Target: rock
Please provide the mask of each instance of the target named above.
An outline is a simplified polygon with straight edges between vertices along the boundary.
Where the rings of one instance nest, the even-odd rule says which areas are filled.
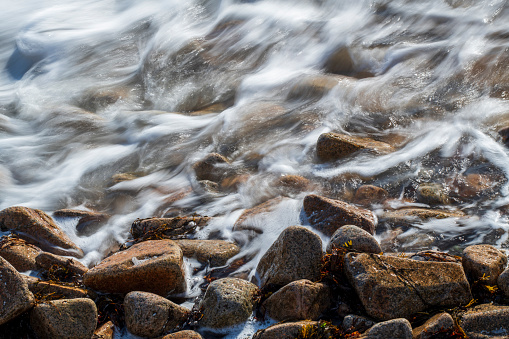
[[[479,196],[484,193],[489,192],[497,183],[492,179],[489,176],[477,173],[472,173],[465,176],[459,175],[447,181],[449,190],[450,190],[450,195],[464,199],[470,199]]]
[[[26,280],[29,290],[40,299],[44,300],[44,297],[50,297],[53,299],[66,299],[85,298],[88,296],[88,292],[85,290],[77,287],[62,285],[55,283],[51,282],[43,281],[35,277],[27,276],[22,277]]]
[[[507,262],[507,256],[502,252],[490,245],[484,245],[474,245],[466,247],[463,252],[463,257],[462,264],[467,277],[473,281],[476,281],[484,277],[484,283],[488,285],[495,285],[499,276],[505,269]]]
[[[345,46],[341,46],[332,53],[327,59],[325,63],[325,68],[326,72],[340,74],[344,74],[346,75],[352,73],[354,69],[354,64],[349,52],[348,48]]]
[[[330,291],[329,287],[321,283],[314,283],[308,280],[304,279],[302,280],[294,281],[283,287],[266,299],[262,306],[270,317],[278,321],[299,320],[317,320],[322,313],[330,307]]]
[[[4,259],[0,257],[0,306],[0,325],[1,325],[17,317],[34,306],[34,299],[33,295],[29,290],[27,284],[22,275],[17,272],[15,268]]]
[[[264,232],[254,224],[256,220],[258,215],[269,213],[275,210],[282,201],[287,198],[278,197],[266,201],[263,203],[253,207],[245,210],[240,216],[235,223],[233,229],[234,231],[245,230],[252,230],[258,233]]]
[[[345,316],[342,322],[342,326],[344,330],[348,333],[351,333],[357,331],[361,333],[364,332],[376,324],[376,322],[367,318],[358,315],[352,314],[348,314],[350,315]]]
[[[68,255],[78,257],[83,257],[84,253],[78,246],[71,241],[68,237],[55,223],[51,217],[42,211],[25,207],[16,206],[10,207],[0,211],[0,229],[3,231],[9,230],[28,242],[32,243],[44,250],[53,253],[63,255]]]
[[[459,316],[459,324],[469,339],[504,339],[509,337],[509,306],[497,306],[490,304],[483,304],[470,309],[465,313]]]
[[[239,324],[245,321],[251,316],[254,306],[254,297],[258,290],[257,286],[245,280],[234,278],[222,278],[214,281],[208,286],[200,306],[202,307],[203,316],[200,322],[201,326],[212,328],[224,328]]]
[[[173,330],[184,323],[188,316],[189,310],[174,303],[156,294],[135,291],[127,294],[124,300],[124,309],[126,326],[130,333],[143,337],[155,337],[160,335],[167,331]]]
[[[98,315],[96,306],[92,299],[82,298],[76,299],[66,299],[46,302],[36,305],[30,314],[30,325],[39,339],[58,339],[60,338],[87,339],[91,338],[96,328]]]
[[[319,323],[316,321],[310,321],[306,320],[306,321],[293,322],[273,325],[265,329],[260,330],[255,333],[252,339],[272,339],[276,338],[279,339],[294,339],[298,337],[304,327],[316,326]]]
[[[358,151],[363,150],[369,151],[378,154],[387,154],[394,151],[393,147],[388,144],[367,138],[334,133],[324,133],[318,138],[317,145],[317,155],[320,160],[325,162],[338,160],[348,156]]]
[[[285,193],[292,195],[311,190],[313,189],[313,185],[311,181],[301,176],[297,175],[284,175],[275,180],[274,185],[278,188]]]
[[[283,231],[263,256],[259,262],[257,269],[260,280],[260,286],[265,286],[271,284],[282,286],[289,284],[290,282],[302,279],[307,279],[313,281],[319,279],[322,254],[322,242],[318,235],[307,229],[301,226],[290,226]]]
[[[311,224],[318,230],[326,235],[331,236],[339,228],[345,225],[355,225],[363,229],[373,235],[377,222],[376,216],[370,211],[351,205],[339,200],[336,200],[312,194],[305,197],[303,205],[306,214]]]
[[[383,322],[377,323],[366,332],[363,336],[363,338],[368,339],[378,339],[382,338],[401,339],[412,339],[412,328],[410,323],[407,319],[399,318]]]
[[[308,75],[298,79],[294,85],[291,88],[287,96],[287,100],[316,100],[323,97],[335,87],[339,85],[342,86],[349,86],[357,80],[346,76],[338,75]]]
[[[385,200],[388,196],[388,192],[384,189],[376,186],[370,185],[362,185],[356,190],[353,201],[355,203],[367,206],[371,205],[375,203],[380,203]]]
[[[31,270],[35,270],[37,267],[35,260],[35,257],[42,251],[38,247],[34,246],[19,238],[13,237],[3,237],[0,241],[0,256],[6,260],[19,272],[23,272]]]
[[[67,258],[56,255],[46,252],[40,252],[35,259],[37,266],[45,270],[50,270],[53,266],[63,267],[77,276],[83,276],[89,269],[80,262],[76,260],[71,258]]]
[[[112,321],[108,321],[98,328],[94,333],[93,339],[112,339],[114,338],[115,326]]]
[[[151,292],[163,296],[184,292],[186,288],[182,251],[179,246],[171,240],[153,240],[136,244],[124,251],[118,252],[107,258],[90,270],[84,276],[84,285],[99,291],[114,293],[127,293],[133,291],[142,291]]]
[[[450,202],[447,192],[442,185],[435,183],[429,183],[425,184],[420,184],[416,191],[417,200],[422,203],[430,205],[448,205]]]
[[[228,260],[240,252],[240,248],[235,244],[231,242],[222,240],[197,240],[184,239],[175,241],[181,248],[185,257],[196,257],[199,262],[203,263],[207,263],[211,266],[224,266]]]
[[[197,332],[189,330],[183,330],[185,331],[181,331],[166,335],[159,339],[202,339],[202,336]]]
[[[413,330],[413,339],[431,339],[435,337],[439,331],[443,332],[448,331],[452,332],[454,330],[455,326],[454,320],[450,314],[444,312],[444,313],[437,314],[428,320],[422,325],[414,329]]]
[[[470,287],[460,264],[445,262],[425,262],[395,257],[364,253],[360,254],[348,253],[345,258],[345,272],[348,279],[356,291],[368,315],[378,319],[385,320],[401,317],[409,317],[414,313],[437,307],[453,307],[468,304],[472,298]]]
[[[498,276],[497,283],[498,287],[503,291],[506,296],[509,296],[509,268],[507,268]]]
[[[434,219],[457,218],[462,218],[467,216],[463,212],[459,211],[451,211],[434,209],[414,208],[405,208],[401,209],[392,211],[386,211],[380,219],[382,221],[396,225],[401,226],[409,226],[416,222],[425,222]]]
[[[204,226],[212,219],[208,217],[174,217],[170,218],[157,218],[139,219],[134,222],[131,227],[131,233],[134,239],[135,239],[155,233],[169,237],[178,237],[194,231],[198,227]]]
[[[90,211],[79,210],[69,209],[62,209],[54,212],[53,216],[57,217],[68,218],[79,218],[76,228],[78,235],[90,235],[94,233],[103,225],[108,221],[111,216],[107,214]]]
[[[195,173],[198,180],[208,180],[219,183],[225,178],[231,174],[232,170],[229,162],[226,158],[221,155],[217,153],[211,153],[204,158],[193,165],[193,169]]]
[[[330,253],[333,248],[345,248],[349,251],[369,253],[381,253],[382,250],[377,240],[370,234],[366,231],[354,225],[346,225],[341,227],[333,234],[327,247],[327,252]]]
[[[426,251],[421,251],[414,254],[409,258],[413,260],[423,261],[427,261],[448,262],[461,263],[463,258],[456,256],[447,253],[433,250],[428,250]]]

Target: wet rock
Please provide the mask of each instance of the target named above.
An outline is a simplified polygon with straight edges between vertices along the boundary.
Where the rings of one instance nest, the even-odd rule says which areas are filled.
[[[274,182],[275,186],[281,189],[284,193],[291,194],[296,194],[310,190],[314,187],[310,180],[298,175],[285,175],[279,178]]]
[[[13,237],[5,237],[0,240],[0,256],[6,260],[19,272],[23,272],[31,270],[35,270],[37,267],[35,260],[35,258],[41,251],[37,246],[32,245],[21,239]]]
[[[212,328],[223,328],[239,324],[247,320],[250,316],[254,307],[254,303],[253,298],[258,290],[257,286],[245,280],[233,278],[223,278],[212,282],[208,287],[201,303],[203,310],[203,316],[200,322],[201,326]]]
[[[15,268],[4,259],[0,257],[0,306],[0,326],[10,320],[15,318],[34,306],[34,299],[33,295],[29,290],[27,284],[22,275],[17,272]]]
[[[484,277],[484,283],[488,285],[495,285],[499,276],[504,270],[507,264],[507,257],[504,253],[493,246],[484,244],[485,245],[474,245],[466,247],[463,252],[463,258],[462,263],[467,277],[474,281],[478,280]]]
[[[452,255],[447,253],[433,250],[429,250],[425,251],[421,251],[414,254],[411,257],[412,260],[424,261],[428,261],[447,262],[462,263],[462,258],[457,256]]]
[[[184,292],[186,288],[182,251],[179,246],[170,240],[154,240],[136,244],[124,251],[118,252],[107,258],[90,270],[84,276],[84,285],[99,291],[114,293],[127,293],[133,291],[142,291],[151,292],[163,296]]]
[[[44,300],[44,297],[49,297],[57,299],[66,299],[85,298],[88,296],[88,292],[85,290],[77,287],[62,285],[55,283],[51,282],[43,281],[37,278],[28,276],[23,276],[27,283],[28,288],[33,294]]]
[[[450,203],[449,197],[446,191],[442,185],[435,183],[429,183],[425,184],[420,184],[416,191],[417,200],[422,203],[430,205],[446,205]]]
[[[56,266],[65,268],[69,272],[77,276],[83,276],[89,269],[80,262],[74,259],[62,257],[51,253],[45,252],[40,252],[35,259],[38,267],[49,271],[52,267]]]
[[[294,339],[298,337],[304,327],[311,326],[315,326],[319,323],[315,321],[310,321],[306,320],[306,321],[293,322],[273,325],[265,329],[260,330],[255,333],[252,339],[275,339],[273,338],[282,339]]]
[[[345,258],[345,272],[348,279],[355,289],[368,315],[378,319],[384,320],[402,317],[409,317],[411,314],[435,307],[453,307],[468,304],[472,298],[470,288],[461,265],[455,263],[441,262],[424,262],[396,257],[384,256],[373,254],[360,254],[348,253]]]
[[[503,339],[509,337],[509,306],[498,306],[490,304],[483,304],[470,309],[465,313],[459,316],[459,323],[464,332],[466,333],[469,339]]]
[[[489,192],[496,183],[489,176],[482,174],[476,173],[472,173],[465,176],[459,175],[447,181],[448,187],[450,191],[450,195],[456,197],[464,199],[470,199],[479,196],[484,193]]]
[[[497,283],[498,287],[503,291],[506,296],[509,296],[509,268],[507,268],[498,276]]]
[[[124,300],[124,306],[126,326],[130,333],[143,337],[155,337],[160,335],[167,331],[173,330],[184,323],[190,311],[156,294],[135,291],[127,294]]]
[[[197,162],[193,165],[193,169],[195,173],[198,180],[208,180],[219,183],[225,178],[231,174],[232,174],[231,167],[229,162],[226,158],[219,154],[215,153],[211,153],[201,160]]]
[[[235,244],[231,242],[222,240],[197,240],[184,239],[175,241],[181,248],[185,257],[196,257],[199,262],[203,263],[207,263],[211,266],[224,266],[228,260],[240,252],[240,248]]]
[[[185,331],[181,331],[166,335],[159,339],[202,339],[202,336],[197,332],[189,330],[183,330]]]
[[[293,281],[304,279],[314,281],[318,279],[322,255],[322,242],[318,235],[307,229],[301,226],[290,226],[283,231],[263,256],[260,261],[257,267],[257,271],[260,279],[260,286],[271,284],[283,286],[288,284]]]
[[[349,52],[348,48],[345,46],[341,46],[332,53],[327,59],[325,63],[325,68],[326,72],[340,74],[344,74],[346,75],[352,73],[354,69],[354,64]]]
[[[178,237],[194,231],[198,227],[205,226],[212,218],[196,216],[197,217],[183,217],[161,218],[156,218],[140,219],[133,222],[131,229],[131,233],[134,239],[141,238],[141,237],[155,233],[169,237]]]
[[[401,226],[405,225],[410,225],[415,222],[424,222],[432,219],[461,218],[466,216],[463,212],[459,211],[450,211],[434,209],[414,208],[405,208],[401,209],[392,211],[386,211],[380,219],[382,221],[392,223]]]
[[[291,88],[287,97],[288,100],[316,100],[321,98],[337,86],[348,86],[356,80],[347,76],[337,75],[312,75],[300,78]]]
[[[358,315],[352,314],[348,314],[350,315],[345,316],[342,322],[342,326],[344,330],[348,333],[351,333],[357,331],[361,333],[364,332],[376,324],[376,322],[367,318]]]
[[[399,318],[383,322],[377,323],[366,332],[363,336],[363,338],[368,339],[378,339],[382,338],[401,339],[412,339],[412,328],[410,323],[407,319]]]
[[[30,314],[30,322],[31,326],[38,338],[43,339],[71,338],[76,339],[90,339],[96,328],[98,315],[96,306],[92,299],[82,298],[76,299],[68,299],[58,300],[41,303],[34,307]]]
[[[370,185],[362,185],[356,190],[353,201],[358,204],[368,206],[375,203],[380,203],[385,200],[388,196],[388,192],[384,189],[376,186]]]
[[[350,251],[369,253],[381,253],[382,250],[378,242],[371,234],[356,226],[352,225],[346,225],[341,227],[333,234],[327,247],[327,252],[331,252],[333,248],[345,248]]]
[[[83,236],[90,235],[94,233],[102,226],[108,221],[111,216],[107,214],[90,211],[79,210],[69,209],[62,209],[54,212],[53,216],[57,217],[68,218],[79,218],[76,228],[78,235]]]
[[[112,339],[114,338],[115,326],[112,321],[108,321],[101,326],[94,332],[94,336],[93,339]]]
[[[10,207],[0,211],[0,230],[9,230],[28,242],[32,243],[44,250],[53,253],[61,255],[68,255],[77,257],[81,257],[84,255],[82,250],[68,238],[68,237],[55,223],[51,217],[42,211],[25,207],[16,206]]]
[[[251,208],[245,210],[240,216],[235,223],[233,229],[234,231],[245,230],[252,230],[259,233],[262,233],[262,230],[256,226],[255,222],[258,216],[262,214],[269,213],[276,209],[277,207],[284,199],[280,197],[276,197],[278,198],[271,199],[263,203]]]
[[[425,322],[425,324],[413,329],[413,339],[431,339],[435,337],[439,331],[453,331],[455,327],[454,320],[450,314],[444,312],[444,313],[437,314]]]
[[[305,197],[303,204],[305,212],[311,224],[318,230],[326,235],[330,236],[339,228],[345,225],[354,225],[359,227],[373,235],[377,222],[376,216],[370,211],[351,205],[339,200],[331,199],[313,194]]]
[[[338,160],[348,156],[360,150],[364,150],[376,153],[377,154],[387,154],[394,151],[393,147],[388,144],[367,138],[334,133],[324,133],[318,138],[317,145],[317,155],[320,160],[325,162]]]
[[[322,313],[330,307],[330,290],[328,286],[320,283],[314,283],[308,280],[304,279],[302,280],[294,281],[283,287],[273,294],[263,303],[262,307],[270,317],[278,321],[295,320],[317,320]]]

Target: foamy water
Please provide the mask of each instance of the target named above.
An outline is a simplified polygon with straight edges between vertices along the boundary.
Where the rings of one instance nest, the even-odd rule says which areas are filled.
[[[491,179],[492,190],[480,196],[456,201],[449,208],[463,211],[471,218],[438,220],[415,225],[394,236],[393,228],[379,228],[377,239],[394,242],[388,248],[401,251],[419,250],[424,246],[455,251],[467,245],[484,242],[506,249],[508,222],[506,207],[509,203],[509,154],[496,131],[509,124],[509,10],[505,1],[338,1],[334,0],[268,1],[171,0],[157,1],[40,1],[24,0],[11,3],[0,15],[0,209],[20,204],[50,212],[63,208],[91,209],[112,214],[108,223],[92,236],[78,236],[74,229],[76,221],[57,221],[86,254],[83,263],[91,265],[101,260],[114,242],[125,242],[131,223],[137,218],[160,216],[173,210],[217,217],[213,223],[196,233],[197,238],[217,237],[237,241],[243,249],[235,258],[250,257],[243,269],[253,275],[259,258],[287,225],[308,224],[300,212],[304,195],[314,192],[347,200],[349,192],[366,183],[384,187],[399,206],[412,204],[404,200],[410,189],[428,181],[444,184],[456,176],[479,172]],[[316,161],[315,147],[319,134],[330,131],[370,137],[391,143],[397,151],[386,155],[364,154],[325,164]],[[223,154],[248,177],[235,189],[221,193],[210,193],[198,184],[191,165],[213,151]],[[264,232],[254,237],[232,228],[242,211],[282,194],[272,182],[284,174],[302,175],[318,185],[306,192],[288,195],[275,210],[250,221]],[[344,45],[353,59],[351,74],[363,79],[344,78],[322,97],[291,96],[295,85],[309,77],[323,75],[327,57]],[[113,175],[134,172],[136,179],[114,184]],[[224,104],[207,112],[188,114],[214,104]],[[198,293],[190,276],[190,297]],[[384,211],[381,205],[371,207],[380,217]]]

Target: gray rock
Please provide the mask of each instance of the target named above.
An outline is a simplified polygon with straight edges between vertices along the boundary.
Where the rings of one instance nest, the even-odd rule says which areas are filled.
[[[366,231],[354,225],[346,225],[341,227],[333,234],[327,247],[327,252],[331,252],[333,248],[345,248],[350,251],[369,253],[381,253],[382,251],[380,245],[372,235]]]
[[[506,296],[509,296],[509,268],[507,268],[500,274],[497,280],[497,284],[499,288],[503,291]]]
[[[304,327],[309,326],[315,326],[319,323],[315,321],[301,321],[297,322],[293,322],[273,325],[265,329],[260,330],[255,333],[252,339],[293,339],[297,338]]]
[[[358,315],[352,314],[348,314],[350,315],[345,316],[342,322],[342,326],[344,330],[350,333],[357,331],[362,333],[363,332],[364,332],[376,324],[376,322],[367,318]]]
[[[428,320],[422,325],[414,329],[413,330],[413,339],[432,339],[437,333],[437,332],[446,330],[450,331],[454,331],[455,325],[454,320],[450,314],[444,312],[444,313],[437,314]]]
[[[447,192],[441,184],[435,183],[428,183],[424,184],[420,184],[416,191],[417,199],[420,202],[431,205],[446,205],[450,203],[449,197]]]
[[[384,339],[388,338],[395,339],[412,339],[412,328],[410,323],[407,319],[400,318],[378,323],[369,329],[363,336],[364,339]]]
[[[507,256],[493,246],[489,245],[473,245],[465,248],[463,252],[463,259],[462,261],[463,267],[467,276],[474,281],[478,280],[484,277],[484,283],[488,285],[493,285],[497,283],[498,276],[502,273],[506,266],[507,262]]]
[[[459,316],[459,322],[461,327],[465,332],[469,339],[504,339],[509,337],[509,306],[497,306],[490,304],[482,304],[484,305],[479,305]]]
[[[207,263],[211,266],[220,266],[225,265],[228,260],[240,252],[240,248],[235,244],[231,242],[223,240],[205,240],[184,239],[175,241],[181,248],[185,257],[195,257],[200,262]]]

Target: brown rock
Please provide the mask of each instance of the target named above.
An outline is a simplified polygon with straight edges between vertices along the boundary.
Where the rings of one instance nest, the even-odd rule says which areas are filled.
[[[34,306],[34,298],[21,274],[18,273],[15,268],[4,259],[0,257],[0,319],[0,326],[10,320],[15,318]]]
[[[460,265],[462,261],[462,257],[456,256],[443,252],[432,250],[428,250],[426,251],[420,251],[412,255],[411,258],[412,260],[425,261],[449,262],[460,263]]]
[[[283,200],[288,198],[277,197],[266,201],[252,208],[247,209],[243,212],[235,223],[233,229],[234,231],[245,230],[254,230],[255,232],[262,233],[261,229],[255,225],[255,221],[260,214],[269,213],[273,211]]]
[[[316,321],[309,321],[305,321],[293,322],[273,325],[265,329],[260,330],[255,333],[252,339],[275,339],[273,338],[282,339],[294,339],[298,337],[304,327],[316,326],[319,323]]]
[[[464,199],[470,199],[480,195],[490,190],[496,184],[491,178],[486,175],[476,173],[472,173],[465,176],[459,175],[447,181],[451,196],[452,195]]]
[[[364,150],[377,153],[378,154],[387,154],[394,151],[393,147],[388,144],[367,138],[334,133],[324,133],[318,138],[317,145],[317,156],[322,161],[334,161],[348,156],[360,150]]]
[[[228,260],[240,252],[240,248],[235,244],[231,242],[222,240],[197,240],[184,239],[175,241],[181,248],[185,257],[196,257],[199,262],[203,263],[207,263],[211,266],[224,266]]]
[[[350,315],[345,316],[342,322],[342,326],[344,330],[348,333],[351,333],[357,331],[363,333],[377,323],[374,321],[364,317],[358,315],[352,314],[348,314]]]
[[[484,277],[484,283],[488,285],[495,285],[499,276],[505,269],[507,262],[507,256],[496,248],[490,245],[473,245],[465,248],[463,252],[463,258],[462,263],[466,274],[473,282]]]
[[[346,46],[341,46],[332,53],[328,58],[325,64],[325,70],[330,73],[343,74],[349,74],[353,72],[353,67],[354,65],[348,49]]]
[[[100,291],[115,293],[127,293],[133,291],[145,291],[164,296],[171,294],[180,293],[186,291],[186,285],[182,254],[180,247],[170,240],[154,240],[136,244],[124,251],[118,252],[104,260],[84,275],[84,285]]]
[[[415,208],[405,208],[401,209],[392,211],[388,211],[384,213],[380,220],[385,222],[389,222],[401,226],[406,225],[410,225],[416,222],[424,222],[433,219],[460,218],[467,216],[463,212],[459,211],[450,211],[433,209]]]
[[[368,232],[354,225],[346,225],[341,227],[333,234],[327,247],[327,252],[331,252],[333,248],[345,248],[349,251],[369,253],[381,253],[382,250],[377,240]]]
[[[208,217],[173,217],[171,218],[156,218],[140,219],[133,222],[131,229],[131,233],[134,239],[136,239],[154,233],[160,234],[169,237],[178,237],[194,231],[198,227],[204,226],[212,219]]]
[[[450,202],[449,197],[447,192],[441,184],[433,183],[428,183],[424,184],[420,184],[416,191],[417,200],[422,203],[430,205],[448,205]]]
[[[310,180],[298,175],[284,175],[275,180],[274,184],[286,193],[293,194],[297,194],[302,192],[311,190],[314,187]]]
[[[300,279],[306,279],[314,281],[318,279],[322,255],[322,242],[318,235],[307,229],[301,226],[290,226],[283,231],[263,256],[258,264],[257,269],[260,279],[260,286],[271,284],[283,286]]]
[[[306,214],[311,224],[318,230],[326,235],[331,236],[339,227],[346,225],[355,225],[374,235],[377,220],[376,216],[370,211],[351,205],[339,200],[331,199],[313,194],[305,197],[303,205]]]
[[[202,336],[197,332],[189,330],[183,330],[185,331],[181,331],[166,335],[160,339],[202,339]]]
[[[482,304],[484,305],[479,305],[459,316],[459,324],[468,337],[470,339],[505,339],[509,337],[509,306],[497,306],[490,304]]]
[[[320,99],[338,85],[348,86],[356,80],[347,76],[337,75],[312,75],[310,76],[305,76],[297,80],[297,81],[291,88],[287,97],[288,100],[313,100]]]
[[[220,154],[215,153],[211,153],[204,158],[193,165],[193,169],[195,172],[198,180],[208,180],[219,183],[225,178],[231,174],[231,167],[228,160]]]
[[[124,306],[126,326],[130,333],[143,337],[155,337],[160,335],[167,331],[173,330],[184,323],[190,311],[158,295],[146,292],[139,292],[135,291],[127,294],[124,300]]]
[[[37,278],[28,276],[23,276],[28,285],[28,289],[35,295],[40,299],[44,299],[45,297],[49,297],[52,299],[66,299],[85,298],[88,296],[88,292],[86,290],[72,286],[63,285],[51,282],[41,280]]]
[[[41,250],[37,247],[28,243],[21,239],[14,237],[3,237],[0,241],[0,256],[9,262],[17,271],[22,272],[33,270],[37,269],[35,258]]]
[[[308,280],[304,279],[302,280],[294,281],[283,287],[266,299],[262,306],[270,317],[278,321],[297,320],[317,320],[322,313],[330,306],[330,291],[328,286],[320,283],[314,283]]]
[[[467,304],[472,298],[469,285],[461,265],[455,263],[441,262],[424,262],[396,257],[384,256],[373,254],[360,254],[348,253],[345,258],[345,272],[350,282],[354,287],[368,315],[383,320],[401,317],[408,317],[414,313],[435,307],[453,307]]]
[[[76,299],[66,299],[46,302],[36,305],[30,314],[30,322],[31,326],[38,338],[43,339],[71,338],[76,339],[90,339],[96,328],[98,315],[96,306],[92,299],[82,298]]]
[[[80,257],[84,255],[82,250],[70,240],[66,234],[56,225],[51,217],[42,211],[25,207],[16,206],[10,207],[0,211],[0,230],[9,230],[25,240],[36,245],[42,249],[56,254]]]
[[[497,283],[498,287],[503,291],[506,296],[509,296],[509,268],[507,268],[498,276]]]
[[[413,330],[413,339],[431,339],[435,337],[439,331],[453,331],[455,327],[454,320],[450,314],[444,312],[444,313],[437,314],[428,320],[422,325],[414,329]]]
[[[37,266],[45,270],[49,270],[55,265],[61,267],[65,267],[65,269],[71,272],[75,275],[79,276],[83,276],[89,269],[80,262],[74,259],[62,257],[51,253],[45,252],[40,252],[35,259]]]
[[[392,339],[412,339],[412,328],[410,323],[407,319],[400,318],[378,323],[377,323],[366,332],[363,336],[363,338],[368,339],[391,338]]]
[[[112,339],[114,338],[115,326],[112,321],[108,321],[101,326],[94,332],[94,336],[93,339]]]
[[[380,203],[385,200],[388,196],[388,192],[384,189],[376,186],[370,185],[362,185],[356,190],[354,198],[354,202],[358,204],[365,205],[370,205],[374,203]]]
[[[203,316],[200,322],[201,326],[213,328],[223,328],[232,326],[246,321],[252,313],[254,306],[254,297],[258,290],[257,286],[245,280],[234,278],[223,278],[212,282],[208,287],[201,303]]]

